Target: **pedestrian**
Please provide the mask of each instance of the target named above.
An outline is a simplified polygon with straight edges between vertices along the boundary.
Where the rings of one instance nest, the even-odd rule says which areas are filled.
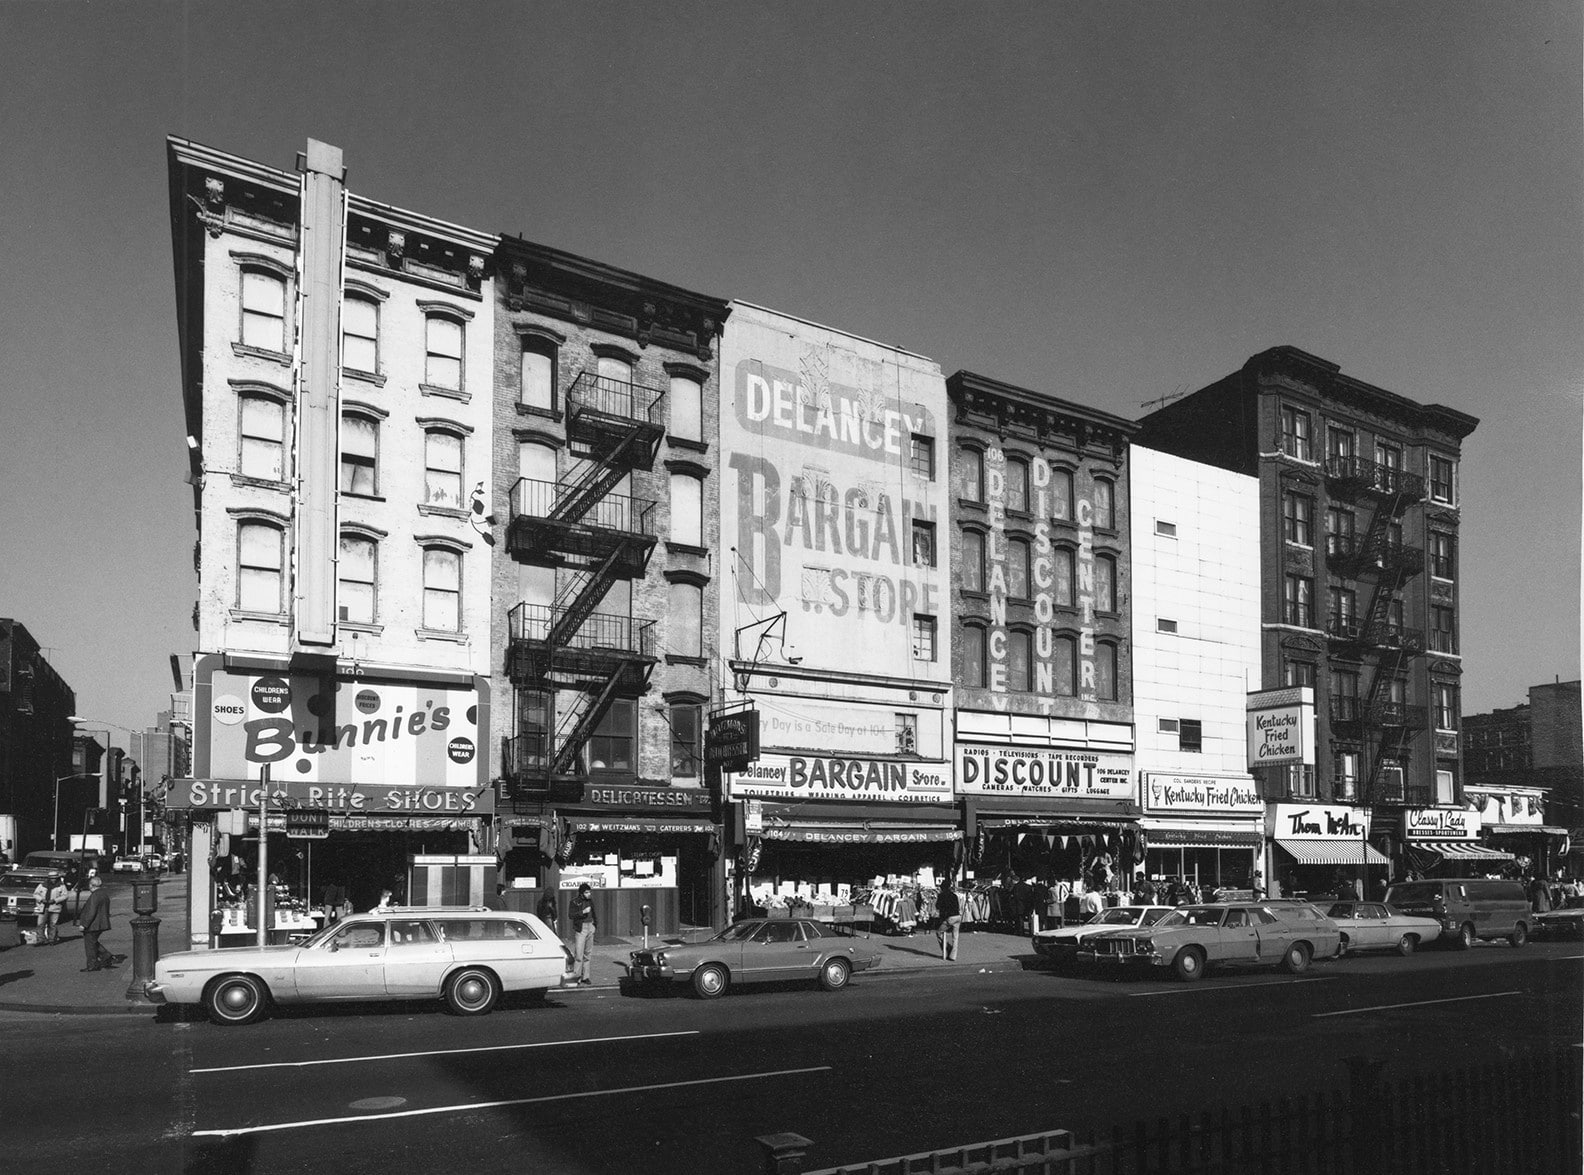
[[[936,910],[939,917],[938,935],[944,960],[956,961],[960,937],[961,915],[960,900],[951,887],[950,878],[945,878],[942,882],[936,898]]]
[[[547,888],[543,893],[536,906],[536,916],[554,933],[558,933],[558,913],[555,892]]]
[[[59,942],[59,924],[69,893],[64,877],[56,877],[47,897],[47,907],[41,923],[41,933],[51,945]]]
[[[40,881],[33,890],[34,907],[36,912],[37,930],[32,945],[45,945],[47,938],[46,924],[49,887],[48,879]]]
[[[591,886],[584,882],[578,889],[576,898],[571,904],[569,913],[574,933],[574,957],[576,965],[577,983],[583,985],[591,985],[591,950],[597,929],[595,911],[591,896]]]
[[[90,894],[78,915],[76,923],[82,928],[86,965],[82,970],[86,972],[112,969],[124,961],[124,956],[113,954],[100,944],[100,936],[110,928],[108,891],[104,890],[102,878],[95,875],[89,879]]]
[[[497,883],[494,895],[485,897],[483,905],[488,909],[495,911],[504,911],[508,908],[504,897],[505,885]]]
[[[383,912],[387,912],[392,909],[393,903],[393,891],[387,888],[382,890],[380,898],[377,904],[370,912],[372,913]]]

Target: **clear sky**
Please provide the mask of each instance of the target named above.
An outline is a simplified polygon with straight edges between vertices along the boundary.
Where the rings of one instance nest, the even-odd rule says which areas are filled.
[[[1153,398],[1204,385],[1270,345],[1295,344],[1378,386],[1480,417],[1461,464],[1464,711],[1518,704],[1529,684],[1579,676],[1581,441],[1581,16],[1575,0],[1013,4],[445,3],[97,4],[12,0],[0,5],[0,288],[0,613],[23,620],[77,692],[80,713],[140,728],[169,700],[169,654],[193,651],[194,531],[180,403],[164,140],[171,133],[289,170],[310,135],[343,147],[355,192],[482,230],[513,232],[720,297],[753,301],[1128,417]]]

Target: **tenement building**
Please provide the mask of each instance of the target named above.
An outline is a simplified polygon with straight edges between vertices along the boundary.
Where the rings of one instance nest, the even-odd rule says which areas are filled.
[[[718,670],[719,590],[730,570],[719,552],[720,478],[718,343],[729,310],[723,301],[515,237],[504,237],[495,258],[493,363],[496,388],[492,466],[499,551],[493,574],[494,713],[501,715],[500,806],[501,844],[512,904],[533,909],[542,886],[560,894],[585,882],[593,887],[599,925],[607,934],[639,933],[646,910],[656,931],[721,922],[725,873],[718,807],[705,787],[701,728]]]
[[[1251,357],[1241,369],[1142,418],[1139,443],[1259,479],[1260,491],[1262,674],[1264,687],[1309,686],[1316,695],[1317,765],[1259,769],[1262,790],[1273,813],[1277,873],[1304,890],[1330,884],[1338,867],[1356,870],[1365,859],[1375,866],[1374,882],[1406,869],[1404,830],[1436,827],[1441,812],[1462,807],[1459,681],[1458,467],[1462,443],[1479,422],[1449,406],[1425,405],[1342,373],[1337,365],[1291,347],[1278,347]],[[1288,837],[1282,819],[1305,831]]]
[[[1044,886],[1058,896],[1085,887],[1126,888],[1143,856],[1135,767],[1132,625],[1133,583],[1129,547],[1131,504],[1128,457],[1134,424],[1093,408],[961,370],[946,380],[950,405],[949,464],[953,526],[951,531],[953,647],[957,701],[954,759],[974,882],[1007,879]]]
[[[490,510],[495,301],[488,272],[497,238],[346,192],[341,150],[312,140],[292,173],[173,137],[167,145],[183,397],[197,533],[192,771],[166,798],[182,815],[193,873],[187,938],[195,948],[303,933],[327,892],[366,910],[389,888],[397,900],[425,901],[434,881],[455,899],[477,901],[493,877],[489,678],[492,666],[490,536],[473,521]],[[255,903],[241,901],[270,872],[265,928]]]

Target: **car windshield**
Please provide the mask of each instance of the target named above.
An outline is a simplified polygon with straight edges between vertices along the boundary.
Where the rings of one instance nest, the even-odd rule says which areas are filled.
[[[1226,912],[1226,907],[1214,906],[1198,906],[1179,909],[1176,914],[1180,921],[1172,924],[1177,925],[1208,926],[1220,926]],[[1164,925],[1167,919],[1163,919],[1158,925]]]
[[[0,888],[24,890],[30,893],[34,890],[43,878],[36,876],[19,875],[14,873],[0,874]],[[55,879],[50,878],[48,883],[53,884]]]
[[[765,924],[761,921],[745,921],[735,923],[725,928],[714,937],[714,941],[739,941],[749,939]]]

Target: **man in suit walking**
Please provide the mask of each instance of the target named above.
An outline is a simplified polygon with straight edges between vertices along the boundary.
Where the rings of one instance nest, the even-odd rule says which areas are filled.
[[[90,893],[79,914],[77,922],[83,930],[86,964],[82,971],[94,971],[114,968],[124,961],[124,956],[114,955],[99,943],[100,935],[110,928],[109,905],[109,896],[100,877],[95,876],[90,879]]]

